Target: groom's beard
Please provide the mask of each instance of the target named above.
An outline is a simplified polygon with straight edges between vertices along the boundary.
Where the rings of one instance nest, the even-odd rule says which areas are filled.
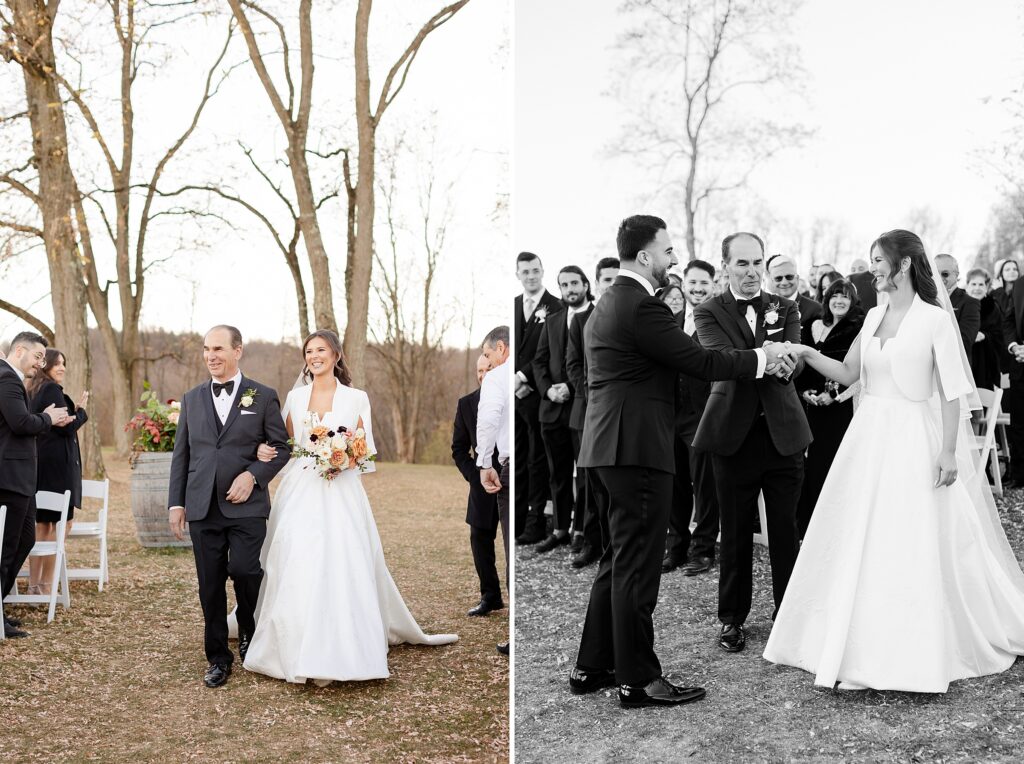
[[[660,270],[660,271],[652,269],[651,276],[655,281],[657,285],[657,288],[665,288],[671,283],[668,274],[668,269],[667,267]]]

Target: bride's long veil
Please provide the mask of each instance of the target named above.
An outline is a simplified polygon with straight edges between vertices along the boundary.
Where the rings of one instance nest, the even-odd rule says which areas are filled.
[[[976,467],[972,445],[974,437],[970,424],[972,411],[981,410],[982,406],[956,318],[948,293],[940,282],[938,286],[938,299],[941,306],[948,314],[953,326],[956,343],[967,380],[972,384],[970,394],[961,396],[960,403],[961,413],[956,452],[959,477],[967,489],[971,500],[971,508],[976,514],[987,545],[1006,576],[1020,591],[1024,592],[1024,575],[1004,532],[985,470],[985,464]],[[933,258],[928,256],[933,275],[937,281],[938,269]]]

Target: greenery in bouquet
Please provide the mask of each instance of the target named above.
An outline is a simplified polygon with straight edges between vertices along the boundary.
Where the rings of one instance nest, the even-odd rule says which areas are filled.
[[[134,417],[125,426],[125,430],[134,431],[133,452],[173,452],[175,438],[180,411],[180,402],[172,400],[163,403],[151,388],[148,382],[144,382],[144,394],[141,396],[140,407]]]

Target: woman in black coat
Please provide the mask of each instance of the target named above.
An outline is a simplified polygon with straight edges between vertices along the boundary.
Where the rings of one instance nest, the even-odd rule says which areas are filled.
[[[978,337],[972,346],[970,362],[976,386],[980,389],[994,389],[1000,387],[1000,376],[1003,368],[1008,368],[1009,356],[1003,341],[1002,324],[1002,310],[993,296],[988,294],[991,278],[987,271],[979,268],[968,271],[965,289],[968,295],[980,301],[981,324]]]
[[[845,388],[826,378],[809,366],[805,366],[794,382],[804,403],[806,415],[813,437],[806,456],[803,488],[797,509],[797,522],[800,538],[803,538],[822,487],[853,415],[853,396],[856,390]],[[849,281],[840,278],[830,283],[823,296],[823,317],[812,322],[802,329],[801,343],[815,348],[828,357],[842,361],[859,334],[864,316],[860,308],[857,290]]]
[[[1019,267],[1016,261],[1012,259],[1007,259],[1000,266],[996,276],[1000,281],[1002,285],[992,290],[991,295],[1004,315],[1012,309],[1012,291],[1019,276]]]
[[[83,393],[80,405],[76,405],[64,392],[62,385],[66,371],[66,358],[61,351],[51,348],[46,350],[44,368],[29,383],[28,390],[31,411],[39,413],[52,404],[66,408],[74,420],[64,427],[51,428],[37,438],[37,489],[63,494],[65,490],[71,490],[71,501],[68,514],[67,533],[71,530],[74,509],[80,508],[82,500],[82,473],[80,449],[77,432],[88,419],[85,407],[88,400],[88,392]],[[30,557],[30,578],[29,593],[49,594],[52,580],[55,556]],[[61,515],[55,511],[38,509],[36,516],[36,538],[40,541],[52,541],[56,539],[56,527]]]

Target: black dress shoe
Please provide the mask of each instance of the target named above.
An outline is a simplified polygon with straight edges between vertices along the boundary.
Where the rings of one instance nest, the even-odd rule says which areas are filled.
[[[615,675],[613,670],[606,669],[590,670],[574,666],[570,673],[569,680],[570,691],[574,694],[580,695],[595,692],[605,688],[615,686]]]
[[[12,625],[5,621],[4,626],[4,634],[6,639],[23,638],[30,636],[30,633]]]
[[[15,628],[18,628],[22,626],[22,622],[20,619],[4,616],[4,622],[9,625]]]
[[[688,561],[682,568],[682,572],[684,576],[694,576],[707,571],[713,566],[713,560],[711,557],[698,557]]]
[[[571,563],[574,568],[580,569],[586,567],[599,560],[601,555],[600,551],[590,544],[585,543],[580,553],[573,558]]]
[[[510,651],[509,641],[504,643],[498,643],[496,647],[498,653],[508,656]]]
[[[746,638],[745,630],[741,624],[723,624],[719,644],[722,649],[728,652],[735,653],[743,650],[745,646]]]
[[[705,688],[691,687],[682,687],[673,684],[663,677],[659,677],[644,687],[633,687],[626,685],[620,685],[618,693],[620,704],[623,708],[637,708],[649,706],[675,706],[695,701],[705,697],[706,693]]]
[[[536,528],[534,530],[528,529],[515,539],[517,545],[529,545],[537,543],[545,539],[543,529]]]
[[[553,533],[537,546],[535,550],[539,553],[546,553],[562,545],[568,544],[570,540],[567,533],[557,534],[559,533]]]
[[[500,599],[495,602],[485,599],[481,599],[478,604],[467,612],[467,616],[485,616],[491,612],[502,609],[506,606]]]
[[[215,663],[210,665],[204,677],[204,683],[207,687],[214,688],[224,685],[227,681],[231,673],[231,668],[230,664]]]
[[[570,552],[574,555],[579,554],[583,549],[585,543],[583,534],[577,533],[573,535],[570,547]]]
[[[666,573],[674,571],[677,568],[686,564],[686,558],[681,558],[673,554],[667,554],[663,559],[661,569],[662,573]]]
[[[239,656],[242,662],[244,663],[251,640],[251,635],[239,630],[239,641],[238,646]]]

